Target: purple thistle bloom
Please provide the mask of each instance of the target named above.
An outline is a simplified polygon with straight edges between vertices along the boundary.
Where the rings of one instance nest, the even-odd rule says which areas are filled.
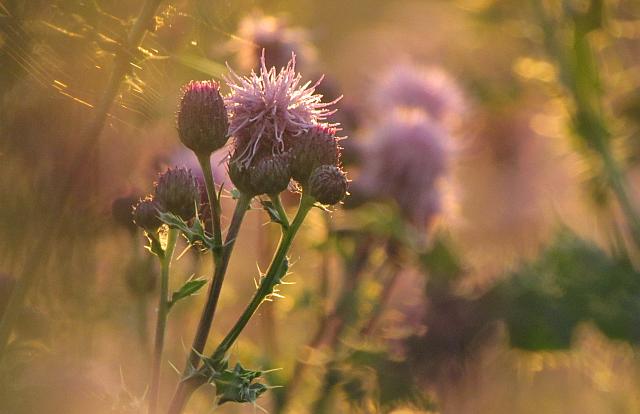
[[[382,77],[373,97],[374,104],[379,108],[385,111],[390,107],[407,107],[421,109],[434,119],[440,121],[452,121],[461,116],[465,111],[465,100],[462,92],[452,77],[441,69],[434,67],[421,68],[416,66],[405,64],[400,64],[389,69]]]
[[[326,103],[321,102],[322,95],[314,93],[322,78],[310,86],[310,81],[301,85],[301,75],[295,72],[295,54],[286,66],[277,72],[275,67],[267,68],[263,54],[259,73],[252,72],[250,76],[241,76],[230,70],[231,75],[226,80],[231,91],[225,100],[230,116],[230,133],[235,139],[235,161],[242,167],[248,167],[257,153],[262,155],[283,153],[285,149],[285,135],[292,137],[299,136],[317,124],[322,122],[336,111],[327,108],[339,99]]]
[[[438,125],[419,111],[410,112],[398,112],[383,121],[381,125],[373,131],[372,139],[364,150],[366,162],[363,166],[358,184],[358,190],[378,199],[390,198],[395,201],[405,216],[413,223],[419,225],[428,224],[431,218],[440,211],[441,196],[438,186],[439,181],[447,173],[450,151],[447,134]]]

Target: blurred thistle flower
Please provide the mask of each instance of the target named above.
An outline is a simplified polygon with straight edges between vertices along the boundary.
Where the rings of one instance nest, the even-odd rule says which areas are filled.
[[[252,72],[250,76],[242,77],[231,70],[231,76],[226,79],[231,91],[225,99],[230,116],[230,135],[233,135],[235,148],[233,162],[238,163],[240,168],[248,168],[258,153],[258,158],[267,155],[285,153],[285,136],[292,140],[323,121],[336,111],[327,108],[336,102],[321,103],[322,96],[314,93],[316,87],[323,79],[310,86],[310,82],[301,85],[301,75],[295,72],[295,56],[278,72],[274,66],[267,70],[265,58],[263,53],[259,73]]]
[[[135,224],[147,231],[151,232],[155,232],[162,224],[158,216],[161,209],[160,205],[154,200],[152,196],[148,196],[139,201],[133,208],[133,219]]]
[[[315,169],[310,176],[308,184],[309,188],[309,194],[322,204],[333,205],[341,201],[346,196],[348,183],[345,173],[339,167],[332,165],[324,165]]]
[[[196,179],[188,168],[169,168],[158,176],[158,180],[154,183],[155,189],[155,199],[159,204],[163,210],[170,212],[180,217],[184,220],[189,220],[195,216],[196,208],[196,204],[200,198],[200,193],[199,186]]]
[[[291,173],[293,178],[302,184],[306,183],[313,170],[322,165],[331,165],[338,166],[340,161],[340,149],[336,135],[336,129],[324,124],[319,124],[314,126],[304,133],[293,139],[291,144],[287,143],[287,147],[291,147]]]
[[[307,33],[303,29],[289,27],[284,19],[273,16],[266,16],[259,13],[255,13],[242,19],[239,24],[237,35],[232,42],[231,46],[237,53],[239,67],[243,70],[259,70],[261,63],[261,55],[263,50],[265,51],[267,67],[285,67],[293,53],[306,61],[312,60],[314,55],[313,47],[307,42]]]
[[[139,197],[131,195],[114,198],[111,208],[112,216],[116,223],[122,226],[131,232],[135,232],[136,228],[133,218],[133,208],[138,201]]]
[[[466,109],[464,96],[454,79],[444,70],[434,67],[427,67],[423,68],[408,64],[399,64],[390,68],[382,76],[377,87],[372,89],[374,93],[372,99],[375,106],[384,112],[390,107],[404,107],[422,109],[432,118],[448,125],[459,120]]]
[[[228,133],[229,123],[223,99],[219,91],[219,84],[214,81],[192,81],[183,87],[181,100],[177,118],[177,124],[180,140],[184,145],[198,155],[208,155],[224,146],[228,139]]]
[[[370,141],[364,149],[364,160],[360,176],[355,189],[374,199],[393,199],[407,219],[417,225],[428,224],[433,216],[440,211],[441,197],[437,184],[447,171],[450,155],[450,146],[446,132],[420,111],[396,111],[393,115],[386,119],[374,130]]]

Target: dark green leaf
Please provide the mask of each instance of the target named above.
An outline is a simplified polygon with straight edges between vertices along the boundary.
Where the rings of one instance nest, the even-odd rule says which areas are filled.
[[[199,291],[203,286],[207,284],[207,280],[203,278],[198,278],[196,279],[191,279],[187,280],[179,290],[174,292],[173,293],[169,302],[169,308],[171,308],[174,304],[180,300],[193,295]]]

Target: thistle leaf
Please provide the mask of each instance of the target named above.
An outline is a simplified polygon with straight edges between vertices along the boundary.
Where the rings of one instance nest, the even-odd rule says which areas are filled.
[[[174,304],[180,300],[188,297],[193,295],[199,291],[203,286],[207,284],[207,280],[203,278],[195,278],[197,279],[190,278],[183,284],[181,288],[173,293],[170,300],[168,305],[170,310]]]

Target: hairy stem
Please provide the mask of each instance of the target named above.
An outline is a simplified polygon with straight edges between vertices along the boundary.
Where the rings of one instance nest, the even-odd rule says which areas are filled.
[[[161,261],[161,282],[157,317],[156,324],[155,338],[150,388],[148,400],[148,414],[156,414],[159,391],[160,373],[168,310],[168,300],[169,302],[168,292],[169,274],[173,255],[179,231],[175,229],[169,229],[166,246]]]

